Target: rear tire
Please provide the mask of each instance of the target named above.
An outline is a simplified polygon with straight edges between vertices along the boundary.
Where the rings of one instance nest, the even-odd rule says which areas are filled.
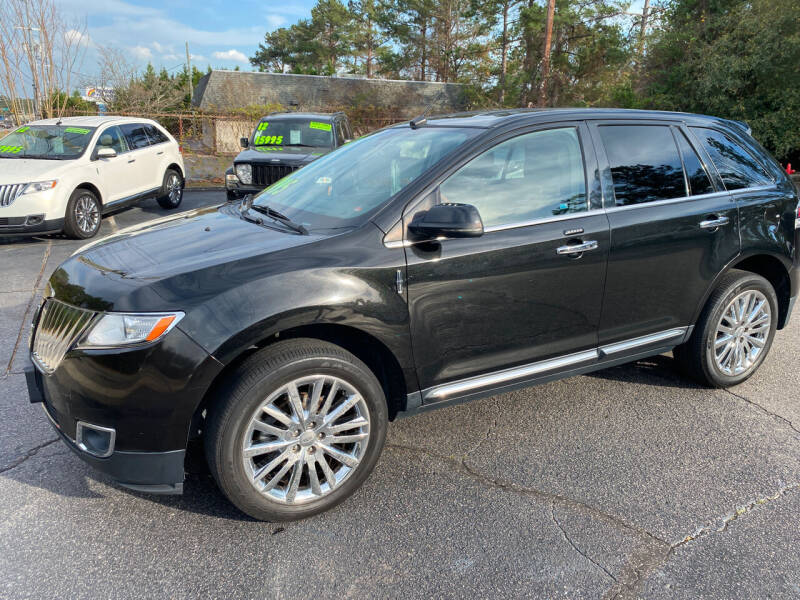
[[[79,188],[73,192],[68,202],[64,222],[64,231],[66,235],[74,239],[88,239],[94,237],[100,229],[102,217],[102,207],[96,195],[87,189]]]
[[[699,382],[710,387],[724,388],[739,384],[751,377],[764,361],[771,347],[777,326],[778,314],[778,303],[776,294],[771,284],[764,278],[754,273],[733,269],[724,276],[708,300],[689,340],[674,349],[673,354],[682,371]]]
[[[292,339],[269,346],[246,359],[220,388],[208,414],[204,448],[210,469],[222,491],[234,505],[253,518],[272,521],[287,521],[305,518],[329,509],[348,498],[369,476],[383,448],[388,421],[386,400],[381,385],[366,365],[355,356],[334,344],[312,339]]]
[[[160,194],[157,200],[160,206],[165,209],[175,209],[181,204],[182,200],[183,191],[185,183],[183,178],[179,172],[173,169],[168,169],[165,173]]]

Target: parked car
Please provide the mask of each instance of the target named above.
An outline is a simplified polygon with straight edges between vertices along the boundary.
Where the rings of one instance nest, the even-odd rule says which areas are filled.
[[[328,113],[290,113],[272,113],[261,119],[250,138],[241,138],[240,143],[244,150],[234,159],[233,164],[226,172],[225,177],[228,201],[234,201],[248,194],[255,194],[287,175],[350,141],[353,136],[348,119],[344,112]]]
[[[223,492],[241,510],[257,519],[299,519],[336,506],[364,482],[381,453],[389,419],[616,365],[673,350],[678,364],[705,386],[728,387],[749,378],[765,360],[777,330],[787,325],[798,293],[798,195],[780,166],[735,122],[691,114],[613,110],[564,109],[543,111],[501,111],[422,119],[387,128],[340,148],[269,187],[251,202],[224,205],[133,228],[89,245],[55,270],[33,325],[29,390],[70,448],[85,460],[135,490],[178,493],[182,488],[187,440],[202,440],[210,468]]]
[[[0,235],[15,234],[37,234],[61,232],[78,239],[92,238],[99,231],[102,215],[147,198],[155,197],[163,208],[174,209],[181,204],[184,182],[184,163],[175,139],[156,122],[145,119],[104,116],[100,117],[74,117],[36,121],[24,125],[0,140]]]

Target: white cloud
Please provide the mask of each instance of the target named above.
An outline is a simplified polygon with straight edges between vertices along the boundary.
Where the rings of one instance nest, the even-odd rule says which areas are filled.
[[[161,44],[157,41],[153,41],[151,45],[156,52],[162,53],[167,52],[169,48]]]
[[[88,46],[91,42],[89,35],[85,33],[75,29],[71,29],[65,32],[64,37],[67,43],[71,45],[78,46]]]
[[[136,46],[130,49],[132,54],[139,60],[148,60],[152,59],[153,55],[151,50],[147,47],[143,46]]]
[[[217,51],[213,52],[213,58],[220,60],[225,60],[244,63],[246,64],[249,63],[249,60],[245,54],[235,49],[231,49],[226,51]]]
[[[271,29],[277,28],[282,26],[287,22],[286,18],[280,15],[276,14],[266,14],[266,20]]]

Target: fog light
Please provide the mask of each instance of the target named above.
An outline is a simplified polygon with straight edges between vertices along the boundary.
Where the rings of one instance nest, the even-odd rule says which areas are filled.
[[[44,219],[44,215],[29,215],[26,220],[25,225],[30,226],[34,226],[43,223]]]
[[[114,452],[115,436],[116,434],[115,429],[103,427],[80,421],[78,421],[76,427],[76,444],[82,450],[88,453],[101,458],[110,456]]]
[[[237,188],[239,187],[239,181],[238,177],[234,174],[226,174],[226,186],[228,189]]]

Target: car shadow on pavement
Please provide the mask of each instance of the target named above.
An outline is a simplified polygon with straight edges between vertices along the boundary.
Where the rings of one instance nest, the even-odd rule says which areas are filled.
[[[671,355],[658,355],[602,370],[589,373],[585,376],[594,378],[661,387],[668,387],[684,389],[704,389],[699,384],[680,372],[674,360]]]

